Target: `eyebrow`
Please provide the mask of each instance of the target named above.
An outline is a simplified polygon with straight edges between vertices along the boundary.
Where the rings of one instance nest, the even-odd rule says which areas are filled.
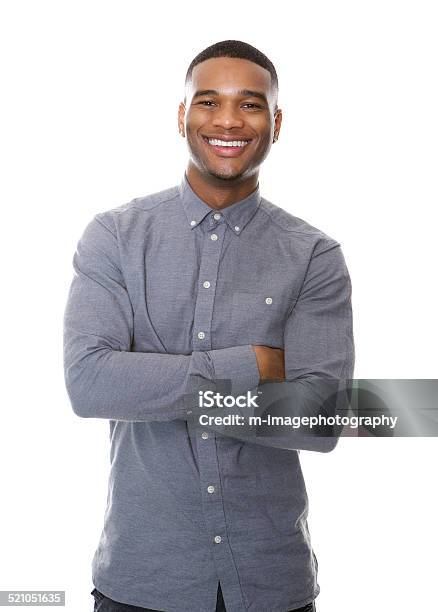
[[[269,103],[264,93],[257,91],[245,89],[240,89],[236,93],[245,97],[254,97],[258,98],[262,100],[266,103]],[[212,89],[207,89],[205,90],[200,90],[196,91],[193,97],[194,98],[207,95],[220,95],[219,91]]]

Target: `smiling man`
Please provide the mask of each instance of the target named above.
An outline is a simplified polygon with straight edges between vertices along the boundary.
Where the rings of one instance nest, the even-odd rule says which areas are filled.
[[[220,45],[216,51],[207,49],[204,53],[206,58],[199,62],[199,57],[192,62],[187,75],[185,100],[179,107],[179,126],[181,134],[186,134],[190,157],[187,170],[187,178],[191,186],[201,198],[207,200],[210,206],[221,209],[247,196],[257,188],[259,167],[268,154],[272,143],[277,140],[281,128],[282,112],[277,106],[278,84],[275,70],[271,63],[258,52],[251,54],[252,59],[215,56],[222,51]],[[260,63],[254,63],[255,54]]]
[[[312,550],[307,522],[308,501],[297,450],[307,447],[278,448],[267,439],[247,441],[214,431],[194,416],[193,401],[201,391],[225,383],[231,394],[244,395],[270,382],[308,381],[313,377],[352,378],[354,361],[350,279],[339,242],[260,196],[258,176],[261,165],[280,132],[282,114],[277,105],[278,85],[275,67],[263,53],[242,41],[223,41],[206,48],[192,62],[186,74],[185,97],[178,110],[179,132],[187,141],[190,160],[179,184],[95,215],[83,232],[73,259],[74,272],[64,317],[64,364],[66,385],[74,412],[81,417],[108,419],[110,432],[111,464],[105,520],[91,569],[96,612],[154,610],[169,612],[279,612],[316,610],[314,601],[319,592],[316,558]],[[334,447],[320,439],[313,450],[326,451]]]

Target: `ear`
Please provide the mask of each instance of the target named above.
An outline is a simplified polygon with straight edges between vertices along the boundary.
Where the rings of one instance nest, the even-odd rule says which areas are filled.
[[[280,131],[282,119],[282,110],[277,108],[274,114],[274,135],[273,142],[276,142],[278,139]]]
[[[184,129],[185,121],[185,104],[182,102],[180,102],[178,110],[178,129],[180,134],[184,137],[185,135],[185,127]]]

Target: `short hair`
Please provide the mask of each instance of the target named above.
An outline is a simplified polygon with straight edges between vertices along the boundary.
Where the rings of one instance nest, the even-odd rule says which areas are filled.
[[[206,48],[197,55],[191,62],[186,74],[185,85],[191,78],[194,67],[207,60],[213,58],[227,57],[232,58],[245,59],[251,61],[264,68],[271,74],[271,84],[278,95],[278,77],[274,65],[265,54],[253,46],[245,42],[237,40],[225,40],[216,43]]]

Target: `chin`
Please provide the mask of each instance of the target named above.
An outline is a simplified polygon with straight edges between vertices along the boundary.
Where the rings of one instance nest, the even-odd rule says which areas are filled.
[[[235,180],[242,177],[244,173],[243,171],[239,171],[228,169],[222,169],[208,168],[208,173],[217,178],[223,180]]]

